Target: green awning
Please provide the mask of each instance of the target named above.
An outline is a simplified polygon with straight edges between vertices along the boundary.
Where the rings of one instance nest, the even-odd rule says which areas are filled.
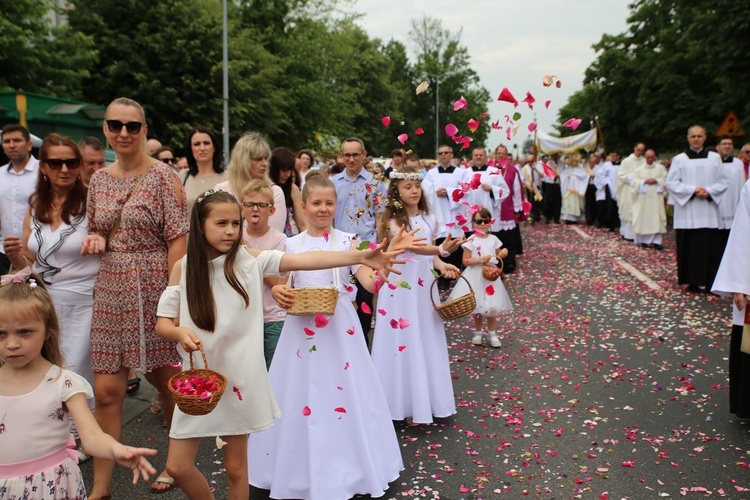
[[[45,113],[52,115],[73,115],[82,112],[88,119],[95,120],[100,120],[104,118],[105,114],[105,108],[91,104],[79,103],[74,104],[58,104],[48,109]]]

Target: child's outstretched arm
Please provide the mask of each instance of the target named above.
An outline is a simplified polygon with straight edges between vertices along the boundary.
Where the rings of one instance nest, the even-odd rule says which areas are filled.
[[[343,251],[321,251],[298,253],[285,253],[280,262],[279,271],[283,273],[298,270],[314,270],[334,268],[360,264],[365,265],[377,270],[383,270],[400,274],[398,271],[394,271],[392,265],[397,264],[402,264],[406,261],[396,259],[396,256],[402,254],[405,250],[384,251],[388,242],[385,240],[372,249]]]
[[[133,484],[137,483],[139,476],[146,482],[152,474],[157,472],[144,456],[155,456],[158,450],[147,448],[135,448],[121,444],[109,435],[102,431],[89,408],[84,393],[77,393],[68,398],[65,404],[72,417],[80,436],[84,447],[87,453],[98,458],[117,461],[119,464],[132,470],[133,476]]]

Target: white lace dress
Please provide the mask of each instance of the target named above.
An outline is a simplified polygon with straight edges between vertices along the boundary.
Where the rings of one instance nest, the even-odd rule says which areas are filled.
[[[413,418],[414,422],[431,423],[434,417],[447,417],[456,413],[445,331],[443,322],[432,306],[430,298],[430,287],[435,277],[432,273],[434,256],[407,252],[401,257],[407,260],[406,264],[394,266],[403,273],[390,275],[391,286],[383,286],[378,293],[377,315],[372,348],[372,358],[387,397],[391,415],[394,420]],[[421,228],[416,236],[425,236],[428,242],[433,242],[438,229],[435,217],[410,217],[411,228]],[[391,236],[397,230],[392,223]]]
[[[381,497],[403,468],[399,445],[388,410],[388,406],[366,346],[360,324],[346,288],[352,268],[338,268],[339,295],[335,314],[316,324],[315,316],[287,316],[270,370],[271,384],[283,416],[272,429],[250,436],[248,447],[249,479],[253,486],[271,490],[270,497],[318,500],[347,500],[358,494]],[[294,253],[318,250],[349,250],[353,235],[335,230],[328,238],[309,236],[304,232],[287,240],[287,250]],[[298,288],[333,286],[333,270],[293,272],[294,287]]]

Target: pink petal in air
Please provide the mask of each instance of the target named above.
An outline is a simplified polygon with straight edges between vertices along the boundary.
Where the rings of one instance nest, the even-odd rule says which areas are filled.
[[[424,134],[424,129],[422,127],[418,127],[415,131],[415,135],[420,135]]]
[[[458,111],[466,108],[468,104],[465,98],[462,96],[461,98],[454,102],[454,106],[453,107],[454,111]]]
[[[548,109],[550,104],[551,104],[551,100],[547,100],[546,102],[545,100],[545,109]]]
[[[403,133],[398,136],[397,139],[403,146],[408,139],[408,134]]]
[[[530,109],[533,109],[533,104],[536,102],[535,99],[530,92],[527,91],[526,96],[522,101],[527,103]]]
[[[329,318],[321,314],[319,314],[314,317],[314,320],[316,328],[323,328],[327,326],[329,322]]]
[[[390,321],[390,325],[393,329],[397,329],[399,328],[399,324],[397,320],[395,319],[391,319]]]
[[[353,326],[346,330],[349,335],[353,335],[355,333],[355,329],[354,326]]]
[[[518,106],[518,102],[512,94],[507,87],[503,88],[497,100],[499,101],[513,103],[515,108],[516,107]]]
[[[573,118],[572,118],[563,123],[563,127],[567,127],[570,128],[575,131],[580,125],[582,121],[581,119]]]
[[[472,119],[469,120],[467,124],[468,128],[471,132],[475,132],[479,127],[481,123],[477,121],[472,118]]]
[[[531,132],[535,131],[537,128],[537,123],[535,122],[533,122],[528,125],[528,130]]]
[[[361,310],[366,314],[371,314],[372,312],[371,308],[364,302],[360,304]]]
[[[302,329],[304,330],[304,333],[308,336],[314,336],[315,334],[315,332],[311,329],[306,327]]]
[[[484,112],[480,115],[480,119],[484,118],[490,115],[489,114],[488,112]]]
[[[407,320],[403,318],[399,318],[398,323],[400,329],[405,329],[410,326],[410,322]]]
[[[444,130],[447,135],[451,137],[455,136],[458,131],[458,129],[454,124],[450,123],[446,125]]]
[[[343,407],[338,407],[334,409],[335,412],[342,413],[347,413],[345,408]]]
[[[491,123],[491,128],[497,130],[501,130],[502,128],[499,123],[499,119],[494,122]]]
[[[398,346],[399,353],[400,352],[402,352],[406,349],[406,345],[402,345]]]
[[[490,296],[494,295],[495,291],[494,286],[492,285],[488,285],[485,290],[486,294],[486,295]]]
[[[387,315],[386,314],[386,311],[383,309],[381,308],[376,311],[383,316]]]
[[[302,410],[302,414],[303,416],[307,416],[311,415],[311,409],[308,407],[310,406],[305,406]]]
[[[384,127],[388,127],[390,123],[391,120],[389,116],[386,116],[382,117],[381,121]]]

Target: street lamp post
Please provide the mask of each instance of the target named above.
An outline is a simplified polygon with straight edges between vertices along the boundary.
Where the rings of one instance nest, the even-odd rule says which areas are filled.
[[[223,103],[223,147],[224,165],[226,169],[229,164],[229,119],[228,106],[229,92],[228,69],[228,27],[227,0],[223,0],[223,38],[222,43],[223,73],[223,93],[222,97]]]
[[[435,81],[435,159],[439,158],[438,157],[440,126],[439,111],[439,85],[440,79],[456,75],[463,71],[452,71],[438,75],[427,73],[423,74],[428,78]]]

